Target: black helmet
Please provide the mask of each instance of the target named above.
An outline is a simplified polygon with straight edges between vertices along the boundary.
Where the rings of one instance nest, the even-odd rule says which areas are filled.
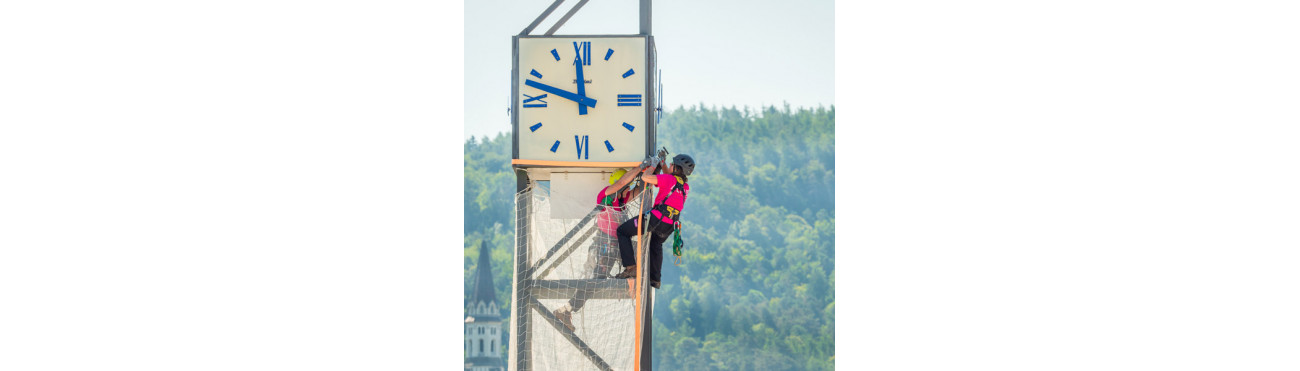
[[[692,172],[695,166],[695,162],[692,157],[686,154],[680,154],[673,157],[672,164],[676,166],[683,169],[683,174],[689,176]]]

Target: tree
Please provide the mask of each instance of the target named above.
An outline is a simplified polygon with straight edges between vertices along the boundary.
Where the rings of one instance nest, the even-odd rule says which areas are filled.
[[[699,165],[689,179],[692,190],[683,212],[683,238],[686,242],[685,265],[677,268],[666,263],[663,288],[657,292],[661,305],[655,319],[654,363],[659,370],[834,370],[834,225],[835,207],[834,168],[834,108],[792,109],[788,107],[707,107],[700,105],[667,111],[658,128],[659,144],[676,153],[690,153]],[[514,175],[510,166],[510,136],[504,132],[494,137],[472,138],[465,143],[465,270],[473,271],[479,241],[488,241],[502,313],[508,313],[514,226]]]

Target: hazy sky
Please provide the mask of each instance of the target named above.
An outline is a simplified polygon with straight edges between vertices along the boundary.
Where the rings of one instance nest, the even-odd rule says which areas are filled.
[[[834,103],[834,1],[721,0],[713,1],[659,0],[653,3],[653,29],[663,77],[665,109],[698,104],[725,106],[744,106],[779,105],[786,101],[793,106],[829,106]],[[511,36],[517,34],[551,4],[553,0],[471,0],[465,2],[465,138],[510,131],[507,109],[510,96]],[[638,0],[591,0],[555,34],[634,34],[638,32]],[[532,33],[541,35],[579,0],[567,0]]]

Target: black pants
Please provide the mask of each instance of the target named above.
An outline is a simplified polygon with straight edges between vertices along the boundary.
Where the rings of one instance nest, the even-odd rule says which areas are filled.
[[[643,231],[642,238],[650,237],[646,245],[649,249],[649,278],[653,281],[661,281],[661,271],[663,256],[662,246],[673,229],[671,224],[653,221],[654,215],[642,215],[641,220],[644,225],[648,225],[650,229]],[[632,218],[618,227],[617,231],[620,256],[624,267],[636,265],[636,246],[632,241],[632,237],[638,235],[637,224],[637,218]]]

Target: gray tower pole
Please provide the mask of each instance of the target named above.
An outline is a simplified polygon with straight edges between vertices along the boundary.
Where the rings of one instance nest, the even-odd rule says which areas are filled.
[[[652,35],[651,18],[651,0],[640,0],[640,34],[645,35]]]
[[[644,371],[653,370],[652,365],[652,318],[653,304],[651,290],[647,282],[645,291],[641,293],[644,306],[642,316],[642,343],[640,369]],[[652,0],[640,0],[640,34],[648,36],[652,35]],[[648,262],[648,251],[641,258],[640,262]],[[646,149],[652,154],[655,150],[654,144]],[[646,121],[654,123],[652,116]],[[652,102],[651,107],[655,107],[658,102]],[[653,84],[653,79],[647,79],[648,83]],[[653,48],[653,40],[649,44]],[[654,135],[649,130],[647,134]],[[654,71],[656,66],[649,70]],[[654,99],[652,94],[649,98]]]
[[[528,239],[529,233],[528,216],[530,212],[531,199],[517,200],[516,211],[516,263],[515,302],[511,304],[515,306],[513,322],[514,326],[515,341],[511,349],[514,354],[510,359],[515,361],[517,371],[526,371],[531,369],[529,362],[530,356],[529,321],[525,320],[528,315],[528,305],[526,283],[530,278],[521,276],[527,272],[528,260]],[[529,182],[527,172],[516,168],[517,186],[516,195],[528,188]]]

